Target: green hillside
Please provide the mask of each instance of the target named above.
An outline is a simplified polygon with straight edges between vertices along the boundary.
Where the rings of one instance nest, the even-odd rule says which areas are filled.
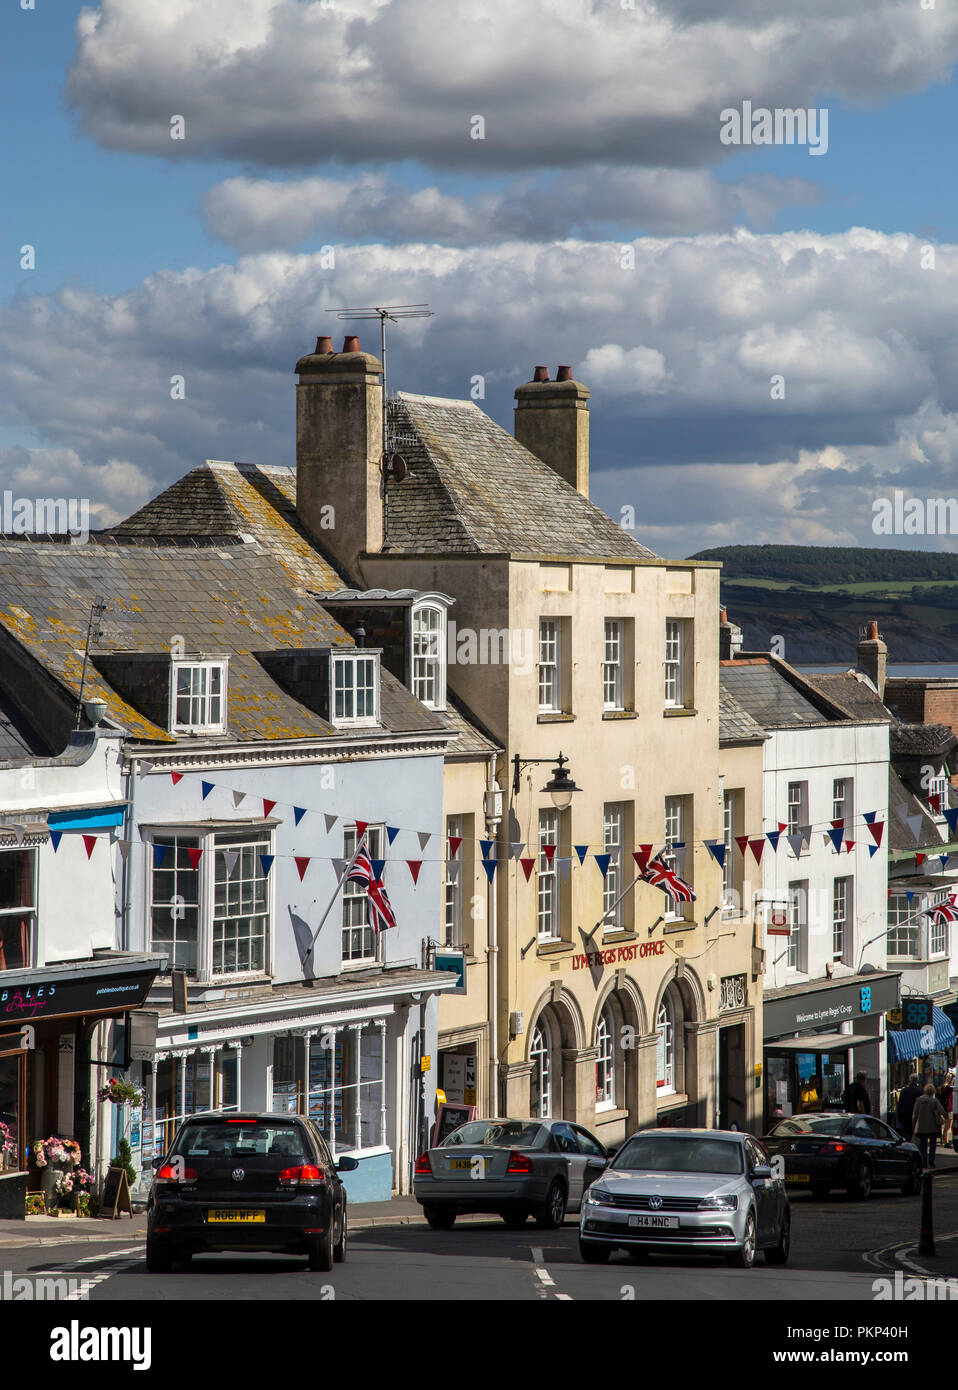
[[[894,581],[907,581],[911,584],[938,581],[958,582],[958,555],[929,551],[851,547],[827,547],[768,544],[723,546],[702,551],[688,558],[722,562],[724,580],[748,578],[815,587],[859,585],[872,581],[882,586]]]

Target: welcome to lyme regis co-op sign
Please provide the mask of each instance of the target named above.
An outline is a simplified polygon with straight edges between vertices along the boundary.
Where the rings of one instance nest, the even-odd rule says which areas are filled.
[[[880,975],[863,980],[861,976],[853,982],[831,988],[805,991],[777,998],[764,997],[763,1006],[764,1031],[766,1038],[811,1030],[884,1013],[899,1006],[899,979],[897,975],[885,976]]]

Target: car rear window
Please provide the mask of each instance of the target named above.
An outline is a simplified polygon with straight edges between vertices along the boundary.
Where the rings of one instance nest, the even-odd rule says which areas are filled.
[[[187,1125],[181,1133],[175,1147],[176,1152],[185,1156],[235,1159],[260,1155],[303,1159],[310,1156],[301,1129],[297,1125],[220,1122]]]
[[[471,1147],[486,1146],[533,1147],[542,1133],[542,1125],[520,1121],[505,1121],[499,1122],[473,1121],[462,1125],[444,1140],[441,1147],[467,1145]]]
[[[652,1172],[740,1174],[743,1170],[742,1148],[738,1142],[713,1139],[688,1137],[646,1136],[639,1135],[626,1142],[616,1155],[611,1167],[618,1170],[628,1169]]]
[[[847,1121],[846,1116],[830,1116],[828,1117],[794,1117],[780,1121],[770,1132],[772,1136],[779,1137],[809,1134],[837,1135],[842,1133]]]

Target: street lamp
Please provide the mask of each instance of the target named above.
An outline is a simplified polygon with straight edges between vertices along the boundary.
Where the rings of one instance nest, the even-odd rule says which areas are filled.
[[[553,769],[551,778],[541,790],[549,794],[555,808],[560,811],[567,809],[570,805],[574,794],[580,790],[571,777],[568,767],[568,761],[560,752],[557,758],[521,758],[517,752],[513,759],[513,796],[519,795],[521,771],[525,766],[547,762],[553,762],[557,764]]]

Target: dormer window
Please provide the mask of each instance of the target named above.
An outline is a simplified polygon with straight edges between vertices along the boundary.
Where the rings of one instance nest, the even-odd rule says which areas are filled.
[[[411,682],[412,693],[429,708],[443,711],[446,706],[446,611],[433,604],[423,603],[412,609]]]
[[[332,724],[342,727],[375,725],[379,723],[380,670],[378,653],[359,653],[355,654],[334,654],[331,662],[332,682]]]
[[[173,662],[171,728],[173,732],[192,732],[221,733],[225,731],[226,705],[227,662],[223,661],[198,661],[182,660]]]

